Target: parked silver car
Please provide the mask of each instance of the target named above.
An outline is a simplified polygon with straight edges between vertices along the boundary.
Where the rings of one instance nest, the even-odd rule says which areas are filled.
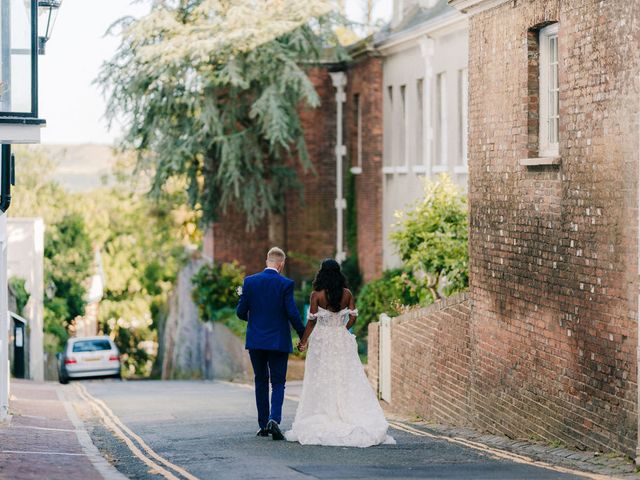
[[[121,378],[121,368],[120,355],[117,346],[108,336],[97,336],[93,337],[75,337],[68,340],[63,351],[58,356],[59,382],[65,384],[71,379],[90,377],[112,377]]]

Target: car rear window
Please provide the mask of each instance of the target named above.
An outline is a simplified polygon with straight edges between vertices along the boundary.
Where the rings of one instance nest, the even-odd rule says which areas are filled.
[[[73,352],[87,352],[100,351],[111,350],[111,343],[107,340],[88,340],[86,341],[78,341],[73,344]]]

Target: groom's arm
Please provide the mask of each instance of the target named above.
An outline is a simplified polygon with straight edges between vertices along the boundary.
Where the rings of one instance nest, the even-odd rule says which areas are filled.
[[[299,338],[302,338],[305,328],[300,319],[299,311],[296,306],[293,293],[294,291],[294,283],[292,280],[285,288],[285,297],[284,297],[286,313],[289,321],[298,334]]]
[[[237,317],[248,322],[249,306],[246,278],[243,283],[242,292],[240,296],[239,302],[236,309]]]

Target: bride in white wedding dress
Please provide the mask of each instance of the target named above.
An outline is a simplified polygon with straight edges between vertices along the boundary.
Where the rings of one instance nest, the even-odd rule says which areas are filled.
[[[314,281],[314,291],[312,295],[307,327],[299,345],[301,352],[308,349],[301,397],[292,428],[284,434],[286,439],[308,445],[367,447],[383,443],[394,444],[394,439],[387,434],[388,424],[374,392],[368,381],[358,355],[355,336],[347,330],[356,322],[357,313],[353,296],[346,286],[346,281],[336,260],[329,259],[324,261]]]

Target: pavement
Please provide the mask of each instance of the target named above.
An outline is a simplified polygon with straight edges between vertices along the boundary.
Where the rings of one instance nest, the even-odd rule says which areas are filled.
[[[616,463],[592,465],[573,459],[561,455],[551,456],[552,447],[527,444],[514,446],[502,437],[483,436],[473,431],[448,430],[398,417],[390,418],[396,445],[383,445],[366,449],[308,446],[256,437],[256,422],[253,390],[248,386],[223,382],[189,381],[135,381],[93,380],[61,385],[14,381],[11,407],[14,417],[9,428],[0,428],[0,479],[166,479],[172,480],[221,479],[466,479],[517,480],[635,478],[633,465]],[[294,416],[300,389],[300,382],[289,382],[284,409],[283,428],[289,427]],[[522,454],[524,447],[530,448],[531,455]]]
[[[12,380],[11,388],[10,409],[12,416],[8,425],[0,427],[0,480],[35,480],[52,479],[79,480],[94,479],[121,480],[126,478],[107,462],[92,442],[77,413],[71,405],[79,399],[70,388],[63,392],[56,383],[35,382],[20,380]]]

